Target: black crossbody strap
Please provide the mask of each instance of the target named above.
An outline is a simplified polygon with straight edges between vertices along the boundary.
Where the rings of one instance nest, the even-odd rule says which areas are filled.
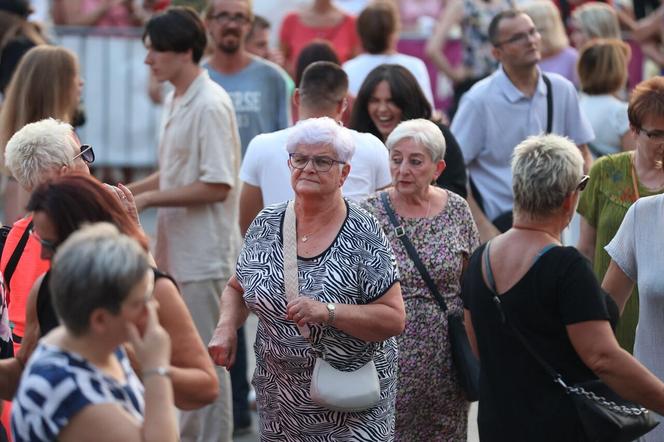
[[[400,239],[410,257],[439,305],[444,312],[448,311],[445,301],[439,292],[434,282],[419,257],[416,250],[406,235],[403,227],[399,224],[395,214],[388,201],[388,192],[381,192],[381,201],[394,228],[396,236]]]
[[[542,73],[542,78],[546,86],[547,92],[547,123],[546,134],[550,134],[552,131],[553,109],[553,97],[551,81],[546,75]]]
[[[8,289],[12,277],[15,270],[22,255],[30,235],[34,223],[30,221],[25,230],[19,241],[8,262],[3,274],[5,285]]]
[[[488,287],[493,295],[493,301],[499,311],[502,322],[510,328],[513,333],[522,344],[528,352],[543,368],[553,379],[556,382],[564,386],[561,375],[554,370],[534,349],[527,340],[508,318],[504,310],[499,296],[496,291],[495,282],[489,258],[490,246],[491,241],[488,241],[483,252],[483,259],[485,266],[486,278],[488,283]]]

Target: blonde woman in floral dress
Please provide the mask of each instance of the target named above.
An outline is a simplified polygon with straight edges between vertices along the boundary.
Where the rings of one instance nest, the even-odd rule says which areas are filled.
[[[369,198],[363,206],[377,218],[391,243],[399,268],[407,318],[405,332],[397,337],[399,352],[399,378],[396,405],[396,441],[466,440],[468,404],[458,383],[452,363],[446,314],[442,311],[398,237],[378,193]],[[388,137],[386,143],[389,150],[393,187],[387,191],[389,204],[443,297],[451,313],[461,312],[460,280],[468,258],[479,243],[478,233],[465,200],[454,193],[431,185],[444,169],[445,140],[439,128],[429,120],[418,119],[401,122]]]

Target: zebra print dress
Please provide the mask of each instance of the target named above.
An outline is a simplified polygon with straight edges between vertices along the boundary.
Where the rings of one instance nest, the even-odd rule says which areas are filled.
[[[236,275],[244,290],[244,300],[259,319],[255,344],[256,366],[252,382],[256,391],[261,441],[392,441],[394,436],[394,414],[397,374],[397,347],[395,337],[379,343],[362,341],[327,325],[311,325],[310,343],[300,335],[294,323],[286,319],[286,299],[283,280],[282,228],[286,202],[265,208],[250,226],[237,264]],[[329,248],[314,258],[298,258],[299,287],[301,294],[326,303],[365,304],[375,301],[399,280],[395,259],[388,241],[375,219],[361,208],[346,201],[347,215],[338,235]],[[378,405],[366,411],[345,413],[327,410],[313,403],[309,394],[310,381],[317,352],[323,352],[326,360],[336,368],[349,371],[359,368],[373,358],[378,372],[381,388],[381,397]]]

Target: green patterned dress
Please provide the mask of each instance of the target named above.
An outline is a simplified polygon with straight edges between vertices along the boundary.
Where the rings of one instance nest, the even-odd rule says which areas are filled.
[[[604,248],[612,239],[616,233],[627,211],[637,198],[663,193],[664,188],[654,191],[646,188],[638,181],[638,196],[634,190],[632,175],[631,156],[630,151],[602,157],[595,162],[590,171],[590,180],[586,189],[582,192],[578,208],[578,212],[596,231],[595,249],[593,259],[593,269],[601,284],[611,259]],[[638,295],[636,287],[626,304],[616,330],[616,337],[623,348],[632,353],[634,343],[635,331],[638,320]]]

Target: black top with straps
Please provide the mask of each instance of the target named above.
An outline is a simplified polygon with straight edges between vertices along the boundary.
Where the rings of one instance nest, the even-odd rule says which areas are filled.
[[[50,288],[49,287],[50,271],[45,274],[39,289],[36,308],[37,308],[37,317],[40,328],[41,337],[60,325],[52,304]],[[158,278],[166,278],[172,281],[177,286],[174,279],[169,275],[153,268],[155,282]]]
[[[480,354],[481,371],[479,411],[478,420],[481,441],[583,441],[583,433],[572,401],[539,364],[524,348],[521,342],[502,321],[493,299],[493,293],[482,276],[482,246],[473,253],[464,277],[462,293],[465,308],[470,311]],[[608,320],[614,325],[618,317],[617,305],[601,290],[588,261],[575,248],[556,246],[542,253],[525,275],[499,298],[510,319],[540,354],[571,384],[597,378],[582,361],[574,349],[567,334],[566,325],[593,320]]]

